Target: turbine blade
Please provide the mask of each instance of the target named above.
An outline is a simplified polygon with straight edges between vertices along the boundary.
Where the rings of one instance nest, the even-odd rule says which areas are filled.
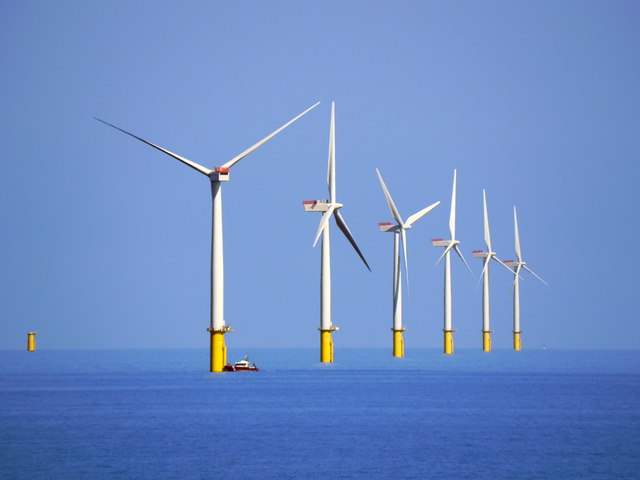
[[[318,102],[312,106],[276,130],[252,146],[229,161],[222,165],[223,168],[229,168],[261,146],[281,131],[290,125],[304,115],[317,106],[321,102]]]
[[[315,247],[320,236],[328,222],[331,215],[335,209],[335,205],[331,205],[328,210],[324,212],[321,218],[317,232],[317,233],[314,240],[313,247]]]
[[[485,273],[488,269],[492,256],[487,256],[489,257],[485,257],[485,259],[482,271],[480,277],[481,279],[485,274]]]
[[[380,181],[381,185],[392,215],[400,227],[404,226],[403,225],[403,221],[388,190],[378,169],[376,169],[376,172]]]
[[[456,209],[456,177],[457,173],[454,168],[454,176],[452,194],[451,207],[450,214],[449,229],[450,227],[451,240],[455,240],[455,231]]]
[[[400,291],[401,276],[400,267],[400,262],[398,262],[397,267],[394,272],[394,279],[393,277],[394,285],[393,284],[394,291],[394,309],[397,304],[398,296],[398,295]]]
[[[522,262],[521,252],[517,218],[516,208],[514,205],[514,223],[515,245],[515,251],[517,258],[518,262]]]
[[[353,237],[339,211],[335,211],[334,216],[336,222],[338,226],[343,233],[349,241],[360,257],[369,271],[372,271],[365,259],[362,253],[358,247]]]
[[[484,216],[484,234],[485,242],[488,248],[488,252],[492,252],[489,225],[488,214],[485,190],[483,188],[483,194]]]
[[[508,270],[512,273],[513,273],[513,270],[503,262],[496,256],[494,255],[492,258]]]
[[[491,257],[485,257],[484,263],[483,264],[483,268],[476,284],[475,290],[477,290],[485,274],[485,273],[488,269]]]
[[[439,258],[434,265],[434,267],[437,266],[437,265],[453,247],[453,244],[449,244],[445,249],[443,253]]]
[[[548,286],[548,283],[539,276],[529,268],[525,265],[523,265],[523,268],[533,275],[544,284]]]
[[[511,295],[513,296],[516,283],[519,277],[519,274],[522,266],[523,265],[519,264],[514,268],[514,281],[512,285],[511,291]]]
[[[98,118],[94,117],[97,121],[105,124],[126,134],[172,157],[201,173],[208,176],[213,171],[209,169],[178,155],[152,143],[145,140],[135,135],[116,126]]]
[[[330,197],[330,202],[335,203],[336,199],[336,191],[335,182],[336,184],[335,173],[335,102],[332,102],[331,112],[330,135],[327,180]]]
[[[522,264],[518,264],[515,270],[516,275],[519,277],[520,272],[522,268]]]
[[[440,200],[410,216],[405,223],[405,226],[409,227],[419,219],[426,215],[427,214],[440,204]]]
[[[468,264],[464,258],[457,245],[456,244],[453,248],[464,263],[469,271],[475,279],[475,276],[470,268]]]
[[[404,257],[405,269],[407,280],[407,290],[409,290],[409,283],[408,264],[407,249],[406,230],[403,228],[401,228],[401,238],[402,240]]]

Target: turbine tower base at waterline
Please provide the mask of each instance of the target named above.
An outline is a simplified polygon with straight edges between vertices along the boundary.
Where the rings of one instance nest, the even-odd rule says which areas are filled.
[[[393,357],[404,357],[404,341],[402,332],[406,331],[406,328],[396,329],[392,328],[393,334]]]
[[[210,333],[210,372],[215,373],[222,372],[224,366],[227,362],[227,352],[224,338],[224,334],[228,332],[234,332],[229,326],[225,326],[220,330],[214,330],[211,326],[207,329]]]
[[[452,333],[457,331],[455,330],[443,330],[444,334],[444,353],[447,354],[453,354],[454,352],[454,344],[453,337]]]
[[[491,352],[491,338],[490,334],[494,332],[491,330],[487,330],[489,331],[483,331],[483,351],[487,352]]]
[[[516,351],[520,351],[521,349],[521,335],[522,331],[515,331],[513,332],[514,336],[513,338],[514,342],[514,350]]]
[[[333,326],[328,329],[317,328],[321,332],[320,339],[320,361],[323,363],[331,363],[334,361],[334,357],[332,337],[332,332],[340,329],[337,327]]]

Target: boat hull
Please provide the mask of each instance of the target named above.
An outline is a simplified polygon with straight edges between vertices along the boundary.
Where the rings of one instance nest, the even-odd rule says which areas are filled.
[[[234,371],[232,372],[241,371],[259,371],[259,369],[256,365],[250,366],[238,366],[230,364],[226,364],[223,368],[223,371]]]

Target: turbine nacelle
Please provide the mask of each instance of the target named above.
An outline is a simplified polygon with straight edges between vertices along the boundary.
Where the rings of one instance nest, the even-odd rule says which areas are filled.
[[[214,170],[208,174],[208,176],[212,182],[225,182],[229,181],[230,168],[226,167],[214,167]]]
[[[305,212],[325,212],[331,209],[335,210],[343,208],[343,204],[337,203],[332,203],[327,200],[310,200],[306,201],[303,201],[303,205]]]
[[[382,222],[378,224],[381,232],[396,232],[400,230],[399,226],[393,223],[389,222]]]
[[[460,243],[460,241],[456,240],[435,239],[431,239],[432,245],[435,247],[443,247],[447,248],[451,246],[451,248],[456,245]]]

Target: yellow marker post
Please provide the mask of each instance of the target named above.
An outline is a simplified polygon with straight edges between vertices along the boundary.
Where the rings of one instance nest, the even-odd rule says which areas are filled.
[[[404,343],[403,336],[402,332],[407,329],[392,329],[393,333],[393,357],[404,357]]]
[[[447,354],[453,354],[454,352],[454,346],[452,333],[456,331],[457,330],[444,330],[444,353]]]
[[[491,352],[491,340],[490,333],[493,333],[493,331],[483,331],[483,351],[487,352]]]
[[[521,331],[515,331],[513,332],[514,336],[514,350],[516,351],[520,351],[521,349]]]
[[[27,351],[35,351],[36,349],[36,343],[35,336],[37,332],[28,332],[28,336]]]

